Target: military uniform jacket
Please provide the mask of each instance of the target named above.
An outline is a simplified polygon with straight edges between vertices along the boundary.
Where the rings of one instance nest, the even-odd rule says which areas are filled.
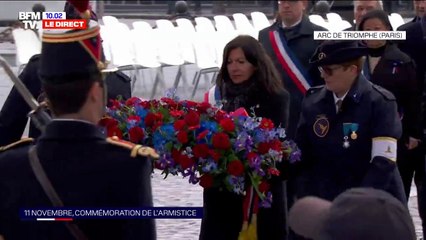
[[[384,183],[377,186],[377,182],[380,182],[375,176],[371,177],[370,171],[380,172],[382,167],[380,163],[372,162],[372,139],[376,137],[388,137],[397,139],[402,135],[401,124],[398,116],[396,102],[394,96],[386,90],[369,82],[361,75],[356,81],[344,99],[340,112],[336,113],[336,107],[333,93],[324,87],[319,87],[311,89],[304,100],[296,140],[302,152],[302,165],[303,170],[299,192],[299,196],[312,195],[331,200],[348,188],[374,185],[390,192],[396,191],[399,199],[401,192],[401,180],[394,163],[391,161],[390,173],[393,184]],[[358,124],[356,129],[352,129],[357,134],[356,139],[351,138],[352,130],[347,134],[349,145],[348,149],[344,147],[344,123]],[[396,151],[396,149],[389,149],[389,151]],[[377,176],[378,178],[386,176]]]
[[[143,207],[153,207],[150,179],[152,170],[151,160],[141,156],[131,157],[131,150],[109,143],[101,133],[94,125],[82,121],[55,120],[47,126],[46,131],[39,139],[36,147],[41,164],[55,189],[65,206],[70,207],[104,207],[108,208]],[[19,221],[19,208],[30,208],[51,207],[52,205],[32,171],[28,157],[29,146],[8,150],[0,154],[0,232],[7,240],[60,239],[73,239],[70,233],[63,222],[51,222]],[[144,220],[133,220],[78,220],[74,221],[89,239],[145,239],[152,240],[156,239],[154,219]]]
[[[290,32],[286,33],[282,26],[281,22],[276,22],[272,25],[264,29],[259,32],[259,41],[263,46],[273,61],[282,78],[284,86],[290,94],[290,112],[288,126],[286,130],[287,136],[290,138],[294,138],[301,108],[301,104],[304,96],[293,81],[285,71],[280,63],[274,50],[273,49],[269,36],[269,32],[277,30],[280,35],[286,36],[286,40],[289,47],[294,55],[298,60],[307,73],[314,86],[323,84],[323,81],[320,76],[318,69],[309,64],[309,60],[314,53],[316,48],[321,42],[313,39],[313,35],[314,31],[326,31],[325,29],[310,22],[307,16],[304,16],[299,24]]]

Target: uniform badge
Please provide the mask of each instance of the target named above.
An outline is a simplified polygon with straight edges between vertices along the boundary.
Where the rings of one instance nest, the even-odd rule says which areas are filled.
[[[327,134],[329,130],[329,122],[327,118],[325,116],[321,115],[319,115],[313,126],[313,130],[315,134],[319,137],[325,137]]]
[[[359,125],[360,124],[354,123],[343,123],[343,146],[344,148],[348,148],[350,147],[349,138],[349,134],[352,140],[356,140],[358,136],[357,133]]]
[[[318,55],[318,59],[320,60],[326,57],[326,54],[322,52],[321,51]]]

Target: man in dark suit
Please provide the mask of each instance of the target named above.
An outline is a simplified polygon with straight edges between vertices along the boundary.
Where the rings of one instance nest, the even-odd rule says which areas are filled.
[[[58,207],[62,206],[80,208],[88,207],[125,208],[152,207],[151,175],[152,169],[151,158],[159,157],[153,149],[113,139],[106,139],[96,124],[104,114],[106,101],[106,87],[101,74],[100,61],[101,42],[99,40],[99,27],[95,21],[90,21],[86,30],[68,31],[64,30],[44,31],[39,66],[43,89],[48,100],[48,106],[54,117],[53,121],[48,124],[45,131],[34,146],[19,146],[4,148],[0,156],[0,234],[6,239],[143,239],[156,240],[155,223],[153,219],[76,220],[72,222],[50,222],[22,221],[18,214],[20,208],[43,208],[53,206]],[[80,7],[79,12],[85,12]]]
[[[413,59],[416,65],[416,72],[418,89],[422,89],[423,94],[422,105],[423,110],[422,119],[423,132],[426,128],[426,92],[425,88],[426,74],[426,0],[414,0],[413,2],[416,13],[415,19],[399,27],[398,31],[406,31],[406,40],[399,42],[399,48]],[[413,178],[417,188],[418,196],[419,214],[422,220],[423,232],[424,239],[426,239],[426,189],[425,185],[426,181],[425,158],[426,145],[424,144],[425,138],[423,135],[423,140],[420,146],[423,151],[418,151],[418,154],[401,165],[401,175],[406,182],[411,182]],[[406,189],[406,196],[409,197],[410,189]]]
[[[323,82],[317,69],[311,68],[309,64],[309,59],[312,55],[320,42],[313,39],[313,31],[326,31],[326,29],[311,23],[308,17],[304,14],[307,4],[307,0],[301,1],[279,1],[279,15],[276,20],[271,26],[264,29],[259,32],[259,41],[265,48],[267,52],[274,62],[281,74],[284,86],[291,96],[290,103],[290,113],[289,122],[286,131],[288,137],[294,138],[300,111],[300,108],[303,97],[309,87],[305,86],[313,86],[322,84]]]
[[[31,109],[21,96],[15,86],[13,87],[10,92],[0,112],[0,147],[4,146],[19,140],[23,135],[28,119],[27,115]],[[31,58],[22,72],[19,77],[23,83],[34,97],[41,102],[44,98],[39,75],[40,55],[38,54]],[[105,78],[108,89],[108,99],[115,98],[119,95],[126,99],[131,97],[130,78],[121,71],[117,71],[106,74]],[[74,7],[67,2],[64,8],[68,19],[76,19],[80,17]],[[30,123],[28,136],[32,138],[36,138],[40,136],[40,132],[31,121]],[[91,19],[97,21],[96,14],[91,10]]]

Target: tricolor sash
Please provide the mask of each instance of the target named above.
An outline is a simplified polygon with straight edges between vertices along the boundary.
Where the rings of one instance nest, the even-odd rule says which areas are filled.
[[[213,106],[217,106],[218,102],[219,103],[221,96],[220,98],[220,93],[218,88],[217,89],[216,85],[215,85],[211,87],[208,92],[205,93],[204,97],[204,101],[209,103]]]
[[[279,62],[285,71],[296,86],[302,94],[305,94],[307,90],[311,87],[311,83],[305,70],[303,66],[299,61],[287,44],[284,36],[280,35],[278,31],[274,30],[269,32],[269,36],[273,50],[275,53]]]

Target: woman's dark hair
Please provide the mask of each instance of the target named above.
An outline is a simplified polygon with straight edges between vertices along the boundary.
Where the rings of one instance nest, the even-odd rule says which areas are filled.
[[[231,51],[238,48],[241,48],[248,62],[250,62],[256,69],[253,74],[253,78],[255,81],[257,86],[263,87],[268,93],[276,93],[283,89],[283,84],[279,74],[270,58],[261,44],[254,38],[250,36],[246,35],[240,35],[235,38],[228,43],[225,47],[223,54],[223,60],[222,65],[215,83],[220,90],[225,82],[231,82],[227,66],[228,59]]]
[[[393,28],[389,19],[389,17],[387,13],[385,11],[381,10],[372,10],[368,12],[361,18],[360,23],[358,26],[358,30],[360,31],[364,31],[364,25],[367,20],[372,19],[379,19],[391,32],[393,29]]]

